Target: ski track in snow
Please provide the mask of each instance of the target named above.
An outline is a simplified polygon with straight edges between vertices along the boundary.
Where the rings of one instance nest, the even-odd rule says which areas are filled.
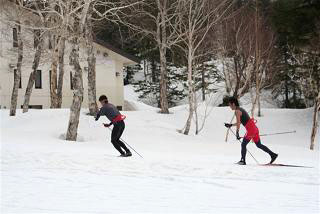
[[[310,208],[310,213],[316,213],[317,204],[311,204],[314,199],[312,195],[316,194],[319,185],[314,169],[286,169],[284,173],[280,167],[271,169],[259,166],[251,165],[249,172],[240,168],[244,166],[231,165],[226,163],[224,167],[212,164],[210,168],[187,164],[177,161],[164,163],[160,160],[141,160],[137,157],[131,158],[116,158],[112,155],[104,155],[100,157],[88,156],[84,160],[76,154],[66,155],[51,153],[40,154],[31,152],[23,153],[5,151],[2,166],[2,178],[5,184],[3,191],[5,196],[4,205],[4,212],[9,211],[48,212],[82,212],[87,213],[124,212],[164,212],[168,211],[177,212],[206,212],[210,211],[225,212],[234,212],[238,210],[246,210],[253,213],[260,212],[258,204],[268,205],[271,196],[270,207],[276,201],[283,210],[291,213],[295,211],[306,211],[306,203]],[[71,202],[82,204],[81,209],[74,209]],[[266,186],[273,190],[265,194]],[[34,206],[21,206],[20,204],[31,204]],[[277,212],[280,207],[276,206],[273,212]],[[125,206],[119,203],[124,200]],[[248,200],[242,200],[243,196]],[[280,191],[285,188],[286,192]],[[83,206],[88,208],[83,210]],[[303,194],[299,194],[300,190]]]
[[[16,120],[6,116],[7,111],[1,111],[1,128],[2,132],[1,145],[1,176],[2,180],[1,213],[319,213],[319,151],[310,151],[302,146],[301,140],[307,133],[302,133],[306,128],[300,127],[300,135],[286,137],[287,141],[277,145],[274,141],[267,146],[280,152],[278,163],[285,163],[312,166],[312,168],[269,167],[256,165],[248,154],[248,166],[240,166],[233,164],[239,157],[239,143],[223,143],[225,129],[217,125],[229,118],[228,114],[220,114],[227,109],[214,111],[214,119],[200,136],[184,136],[175,131],[184,120],[184,112],[177,108],[175,114],[167,115],[159,115],[153,110],[141,112],[127,112],[127,128],[123,137],[143,155],[144,159],[139,158],[136,154],[130,158],[119,158],[109,141],[110,133],[100,126],[101,121],[97,124],[82,114],[79,131],[85,142],[70,143],[57,138],[66,128],[66,124],[61,125],[60,121],[67,121],[68,110],[57,110],[32,111],[25,115],[19,115]],[[252,144],[247,147],[260,162],[267,162],[268,158]],[[279,115],[277,111],[268,110],[267,114]],[[261,125],[269,123],[264,117]],[[272,129],[272,126],[265,125],[265,127]],[[288,119],[290,123],[296,122]],[[299,124],[306,125],[303,121]]]

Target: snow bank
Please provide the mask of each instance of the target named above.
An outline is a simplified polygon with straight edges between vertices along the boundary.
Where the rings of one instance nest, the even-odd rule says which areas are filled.
[[[69,110],[31,110],[25,115],[19,111],[16,117],[8,117],[8,110],[1,110],[1,176],[2,180],[1,213],[214,213],[319,213],[319,147],[314,151],[308,150],[310,135],[312,110],[263,109],[263,117],[258,119],[258,125],[262,133],[296,130],[297,134],[262,137],[263,143],[279,154],[278,163],[304,165],[314,168],[265,167],[257,165],[248,155],[246,167],[232,164],[240,159],[240,145],[230,134],[228,143],[224,142],[226,130],[223,123],[231,119],[232,113],[227,107],[211,109],[204,130],[196,137],[193,127],[190,136],[179,134],[176,130],[183,127],[187,114],[186,106],[180,106],[172,109],[169,115],[158,114],[157,109],[143,105],[132,98],[131,102],[137,105],[138,111],[123,112],[127,117],[123,139],[143,155],[144,160],[135,154],[130,158],[118,158],[117,153],[110,143],[110,131],[101,125],[107,118],[102,118],[97,122],[83,111],[80,118],[79,131],[81,142],[68,142],[59,138],[67,130]],[[248,148],[260,163],[266,163],[270,160],[267,155],[249,143]],[[204,107],[200,107],[200,118]]]

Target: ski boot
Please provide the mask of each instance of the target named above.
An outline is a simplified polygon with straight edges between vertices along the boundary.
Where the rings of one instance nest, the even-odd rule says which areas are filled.
[[[279,154],[274,153],[269,156],[271,156],[271,160],[269,164],[271,164],[277,159],[278,155]]]
[[[236,163],[239,165],[246,165],[246,164],[245,160],[240,160],[240,161]]]

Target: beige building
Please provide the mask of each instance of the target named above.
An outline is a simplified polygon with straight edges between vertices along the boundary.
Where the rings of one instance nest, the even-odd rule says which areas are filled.
[[[126,53],[103,41],[96,40],[94,44],[97,59],[96,66],[96,78],[97,98],[102,94],[107,95],[111,103],[122,109],[124,105],[123,70],[123,66],[133,65],[140,62],[137,58]],[[11,96],[13,87],[14,73],[14,69],[16,69],[17,59],[17,49],[14,43],[16,31],[15,27],[5,20],[7,18],[0,7],[0,96],[0,104],[1,108],[10,108]],[[43,55],[36,76],[35,85],[33,89],[30,101],[30,108],[50,108],[50,76],[52,51],[50,51],[49,38],[45,40],[45,47],[47,51]],[[22,29],[22,37],[24,44],[24,55],[23,59],[21,83],[19,88],[18,101],[18,109],[23,105],[24,96],[29,77],[32,70],[32,64],[34,56],[34,30]],[[65,54],[65,70],[63,88],[63,95],[62,108],[70,108],[73,96],[72,83],[72,66],[69,66],[69,62],[70,44],[67,43]],[[83,44],[80,50],[80,59],[83,72],[84,94],[84,98],[82,108],[88,108],[87,77],[87,70],[86,53]],[[35,17],[31,17],[24,22],[30,22]]]

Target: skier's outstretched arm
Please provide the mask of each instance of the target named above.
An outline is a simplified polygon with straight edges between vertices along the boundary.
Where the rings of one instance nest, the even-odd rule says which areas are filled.
[[[102,108],[101,107],[95,118],[95,121],[98,121],[101,115]]]

